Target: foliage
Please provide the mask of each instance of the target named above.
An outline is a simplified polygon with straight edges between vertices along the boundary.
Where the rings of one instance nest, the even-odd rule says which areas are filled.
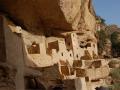
[[[101,23],[104,24],[105,23],[105,19],[101,18]]]
[[[120,68],[116,68],[112,70],[110,74],[114,82],[111,88],[113,89],[111,90],[120,90]]]
[[[116,32],[115,32],[111,34],[111,40],[113,48],[118,47],[116,48],[120,48],[120,40],[119,36],[120,38],[120,33]]]
[[[105,24],[105,19],[104,19],[100,16],[98,16],[96,17],[97,23]]]
[[[113,79],[116,80],[120,80],[120,68],[116,68],[112,70],[111,70],[110,74]]]
[[[105,48],[106,40],[107,38],[108,40],[108,35],[107,34],[104,30],[99,30],[101,31],[97,31],[98,37],[98,50],[100,55]]]
[[[113,56],[117,56],[116,57],[120,56],[120,33],[119,32],[115,32],[111,34],[111,38],[112,46]]]

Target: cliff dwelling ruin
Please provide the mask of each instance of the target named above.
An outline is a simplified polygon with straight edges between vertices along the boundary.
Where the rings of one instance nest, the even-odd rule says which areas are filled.
[[[95,36],[95,32],[96,25],[95,14],[90,0],[71,0],[73,1],[65,0],[54,0],[53,3],[49,0],[17,0],[18,1],[13,0],[9,1],[10,0],[0,0],[0,13],[1,11],[0,18],[0,76],[0,90],[99,90],[95,88],[102,86],[105,86],[105,79],[109,74],[109,67],[106,60],[99,58],[98,53],[97,44],[97,40]]]

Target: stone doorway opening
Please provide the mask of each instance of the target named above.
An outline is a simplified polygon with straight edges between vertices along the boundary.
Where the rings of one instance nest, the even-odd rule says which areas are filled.
[[[63,90],[63,88],[61,87],[54,87],[53,90]]]
[[[96,87],[95,90],[110,90],[106,87],[100,86],[101,87]]]

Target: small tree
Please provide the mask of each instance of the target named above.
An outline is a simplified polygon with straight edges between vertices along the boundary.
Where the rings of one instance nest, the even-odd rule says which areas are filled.
[[[97,23],[104,24],[105,24],[105,19],[104,19],[100,16],[96,16]]]
[[[120,56],[120,33],[119,32],[115,32],[111,34],[111,38],[112,46],[113,56],[116,57]]]
[[[106,32],[104,31],[106,30],[99,30],[101,31],[97,31],[98,37],[98,52],[100,56],[105,48],[106,40],[107,38],[108,40],[108,36]]]

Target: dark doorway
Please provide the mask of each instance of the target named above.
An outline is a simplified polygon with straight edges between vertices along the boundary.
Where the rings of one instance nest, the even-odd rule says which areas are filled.
[[[61,87],[57,87],[53,88],[53,90],[63,90],[63,88]]]
[[[100,86],[102,87],[97,87],[94,89],[99,90],[110,90],[106,87],[104,87]]]

